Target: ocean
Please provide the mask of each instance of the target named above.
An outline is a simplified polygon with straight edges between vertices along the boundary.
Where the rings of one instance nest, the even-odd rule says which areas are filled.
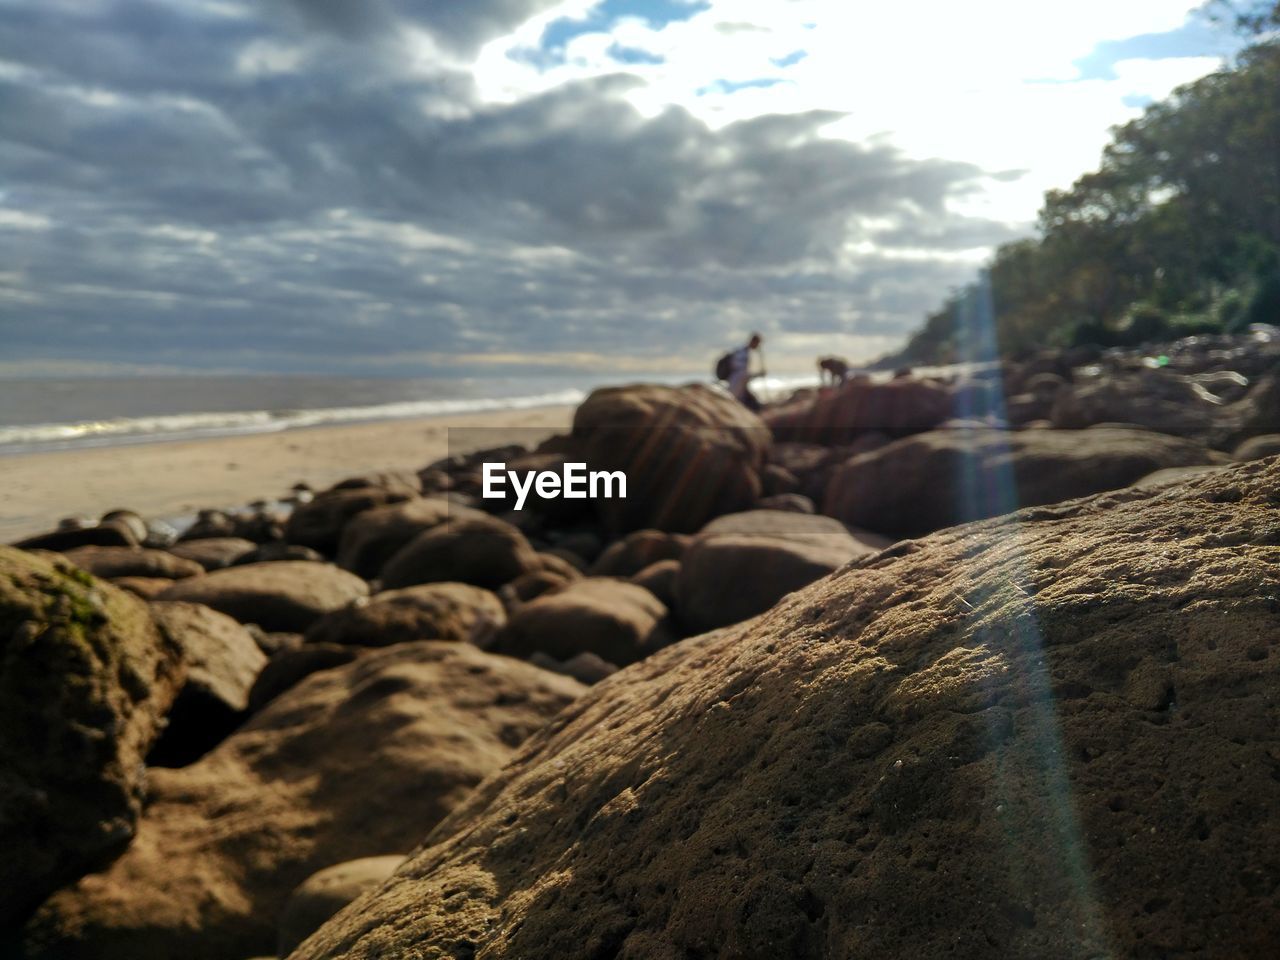
[[[596,386],[637,381],[681,383],[696,379],[686,375],[656,376],[619,373],[609,376],[520,376],[485,378],[384,379],[286,375],[36,379],[0,380],[0,455],[284,431],[327,425],[577,404]],[[782,396],[794,388],[816,384],[816,377],[769,378],[760,387],[765,396]]]

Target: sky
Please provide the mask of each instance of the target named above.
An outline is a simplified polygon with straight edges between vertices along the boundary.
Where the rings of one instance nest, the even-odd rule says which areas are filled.
[[[1142,106],[1219,67],[1238,41],[1194,15],[1188,0],[922,0],[909,4],[811,0],[0,0],[0,376],[269,371],[377,376],[705,373],[716,356],[756,329],[764,333],[772,372],[808,370],[819,353],[864,361],[891,350],[1004,242],[1031,234],[1043,193],[1095,167],[1111,126],[1140,115]]]

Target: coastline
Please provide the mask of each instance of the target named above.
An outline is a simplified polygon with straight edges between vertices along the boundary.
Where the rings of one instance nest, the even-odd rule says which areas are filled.
[[[312,427],[271,433],[15,454],[0,459],[4,480],[0,487],[0,543],[52,529],[62,517],[80,514],[96,517],[111,509],[128,508],[150,517],[173,517],[205,508],[235,508],[260,498],[282,497],[300,480],[319,489],[351,476],[380,471],[416,470],[449,454],[448,429],[484,428],[486,446],[523,441],[569,429],[575,407],[567,405]]]

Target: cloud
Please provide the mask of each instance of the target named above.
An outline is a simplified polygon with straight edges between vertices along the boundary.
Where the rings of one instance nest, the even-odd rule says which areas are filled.
[[[617,5],[529,0],[453,3],[196,0],[180,5],[140,0],[7,0],[0,23],[0,260],[0,329],[9,355],[58,369],[153,366],[453,374],[483,369],[485,356],[571,366],[566,357],[615,357],[619,367],[702,369],[721,346],[757,326],[798,366],[818,334],[852,355],[882,349],[967,277],[991,246],[1026,231],[1034,206],[983,208],[989,198],[1024,189],[1034,156],[1019,152],[905,149],[912,136],[851,135],[879,111],[800,82],[831,69],[832,39],[804,26],[818,6],[754,1],[722,16],[722,4],[654,4],[651,17],[616,17]],[[1127,60],[1090,95],[1099,103],[1173,81],[1189,64],[1152,68]],[[544,68],[510,58],[566,19],[584,29],[561,33],[565,62]],[[742,87],[776,74],[786,83]],[[699,98],[697,88],[713,80],[718,92]],[[689,52],[707,42],[698,65]]]

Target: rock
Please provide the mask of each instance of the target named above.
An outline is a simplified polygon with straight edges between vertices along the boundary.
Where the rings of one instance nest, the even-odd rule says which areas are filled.
[[[495,518],[481,516],[476,518],[451,519],[418,535],[393,555],[381,572],[380,579],[384,588],[396,588],[431,582],[458,581],[494,589],[525,573],[542,568],[542,561],[525,538],[517,529]]]
[[[375,578],[394,554],[421,533],[451,519],[473,519],[483,514],[443,498],[423,498],[371,509],[358,515],[344,526],[336,558],[338,565],[367,579]]]
[[[583,651],[595,653],[606,661],[622,666],[643,658],[672,640],[665,618],[668,610],[648,591],[623,581],[605,578],[587,578],[569,584],[562,589],[539,597],[513,611],[507,624],[495,637],[491,650],[525,659],[538,651],[563,662]]]
[[[224,739],[245,718],[251,688],[268,659],[245,628],[228,616],[200,604],[170,601],[152,603],[150,610],[161,631],[181,649],[187,668],[186,678],[169,715],[167,727],[148,755],[148,763],[157,766],[184,766],[198,759]]]
[[[331,917],[363,893],[378,886],[390,876],[405,858],[402,853],[357,859],[327,867],[310,876],[291,893],[280,916],[276,951],[279,957],[285,957]]]
[[[582,571],[570,561],[556,553],[545,551],[539,551],[537,555],[540,570],[550,573],[566,581],[576,580],[582,578]]]
[[[408,500],[412,495],[402,490],[394,490],[379,486],[356,488],[336,488],[322,493],[309,502],[295,507],[284,529],[287,542],[312,548],[328,555],[335,554],[344,526],[356,515],[371,509]]]
[[[266,562],[297,561],[324,562],[325,558],[320,552],[309,547],[288,543],[282,540],[274,540],[257,546],[252,550],[236,557],[230,565],[235,566]]]
[[[100,523],[115,523],[127,528],[135,541],[141,544],[149,538],[151,533],[144,518],[134,511],[126,509],[116,509],[104,513],[100,519]]]
[[[330,490],[344,490],[372,488],[380,488],[407,498],[417,497],[421,492],[421,481],[413,471],[380,471],[351,477],[333,485]]]
[[[953,415],[952,392],[943,385],[926,380],[907,377],[885,383],[857,380],[848,382],[838,389],[821,392],[812,402],[773,408],[763,415],[776,440],[828,445],[848,443],[860,434],[874,432],[896,437],[931,430]]]
[[[1123,487],[1161,468],[1222,462],[1223,458],[1197,442],[1132,428],[1103,427],[1077,431],[1058,430],[1006,432],[994,430],[935,431],[898,441],[871,453],[852,458],[831,474],[823,511],[849,524],[895,537],[914,537],[961,522],[1006,513],[1021,506],[1051,503]]]
[[[110,522],[94,526],[63,529],[26,538],[17,542],[13,546],[26,550],[47,550],[57,552],[63,552],[80,547],[92,546],[113,547],[137,547],[138,543],[128,526],[122,523]]]
[[[836,570],[854,558],[871,556],[885,545],[884,540],[858,541],[837,521],[827,517],[769,511],[754,511],[720,518],[708,525],[695,539],[682,560],[676,582],[676,605],[682,625],[694,633],[746,620],[769,609],[783,597]]]
[[[235,537],[208,537],[181,541],[169,548],[169,552],[179,557],[191,560],[199,564],[207,571],[219,570],[233,565],[240,557],[252,552],[258,547],[255,543],[247,539]]]
[[[316,642],[283,647],[271,654],[268,662],[256,679],[250,691],[248,708],[250,713],[255,714],[276,698],[312,674],[344,666],[354,661],[366,652],[366,648]]]
[[[1123,422],[1168,435],[1202,439],[1212,438],[1218,426],[1218,407],[1202,399],[1182,378],[1149,370],[1141,376],[1110,377],[1076,383],[1058,393],[1048,417],[1057,429],[1078,430],[1102,423]]]
[[[313,674],[273,701],[210,754],[181,770],[154,769],[148,806],[134,842],[109,868],[57,893],[42,906],[26,931],[30,960],[135,960],[145,957],[211,960],[270,953],[276,945],[276,923],[293,889],[319,869],[340,862],[414,848],[421,838],[483,779],[499,771],[518,745],[579,694],[581,686],[568,678],[455,643],[417,643],[371,651],[345,667]]]
[[[368,595],[368,588],[363,580],[332,565],[312,562],[281,561],[226,568],[203,576],[175,582],[159,599],[202,603],[234,618],[242,623],[255,623],[268,631],[303,632],[324,614],[342,607],[351,601]]]
[[[1264,960],[1280,937],[1276,866],[1280,861],[1280,778],[1276,777],[1280,668],[1277,622],[1280,465],[1267,460],[1156,493],[1128,490],[956,529],[896,549],[790,597],[760,619],[673,646],[595,686],[450,815],[388,882],[322,927],[292,960],[339,960],[476,953],[487,958],[631,957],[1201,957],[1213,960]]]
[[[383,646],[418,640],[437,640],[473,643],[483,648],[506,620],[505,608],[498,597],[488,590],[464,583],[443,582],[426,584],[379,593],[365,603],[358,603],[329,613],[317,620],[306,633],[307,643],[331,643],[364,646]]]
[[[124,577],[133,577],[179,579],[204,574],[204,568],[194,561],[175,556],[167,551],[134,547],[84,546],[65,551],[66,558],[80,568],[98,577],[109,579]]]
[[[111,581],[113,585],[125,590],[145,600],[150,600],[157,596],[172,585],[173,579],[161,577],[137,577],[129,576],[112,578]]]
[[[140,813],[145,788],[144,757],[157,736],[182,679],[181,653],[156,630],[142,601],[57,558],[0,546],[0,850],[0,940],[57,888],[106,865],[130,843]]]
[[[179,537],[178,543],[194,541],[204,539],[221,539],[236,537],[236,522],[226,511],[215,509],[203,509],[198,512],[196,520]]]
[[[534,653],[528,660],[533,665],[572,677],[583,684],[592,685],[604,679],[618,670],[617,666],[590,652],[584,652],[577,654],[565,661],[559,661],[539,651]]]
[[[626,499],[596,499],[597,508],[606,527],[616,533],[645,528],[692,533],[714,516],[746,508],[759,498],[769,435],[760,419],[726,393],[696,384],[678,388],[649,384],[595,390],[575,412],[572,436],[589,471],[624,471],[627,485]]]
[[[603,538],[593,530],[573,530],[557,536],[554,541],[554,547],[559,550],[567,551],[580,558],[587,564],[593,562],[601,553],[605,546]]]
[[[804,494],[794,493],[787,493],[763,498],[755,505],[756,509],[764,509],[806,514],[816,514],[816,506],[813,500]]]
[[[690,537],[682,534],[672,534],[657,530],[640,530],[631,533],[610,545],[598,558],[591,568],[591,575],[598,576],[629,577],[660,560],[678,559],[682,556],[690,541]]]
[[[506,609],[511,611],[540,596],[562,589],[574,581],[549,570],[543,569],[524,574],[500,588],[499,595]]]
[[[630,578],[630,582],[649,591],[670,610],[675,610],[677,606],[677,585],[681,562],[677,560],[662,560],[648,566]]]
[[[1222,471],[1228,468],[1224,465],[1199,465],[1201,466],[1173,467],[1158,470],[1139,479],[1131,485],[1138,488],[1151,489],[1181,483],[1192,478]]]
[[[1234,453],[1235,459],[1241,461],[1255,460],[1280,454],[1280,434],[1268,434],[1250,438],[1237,446]]]

